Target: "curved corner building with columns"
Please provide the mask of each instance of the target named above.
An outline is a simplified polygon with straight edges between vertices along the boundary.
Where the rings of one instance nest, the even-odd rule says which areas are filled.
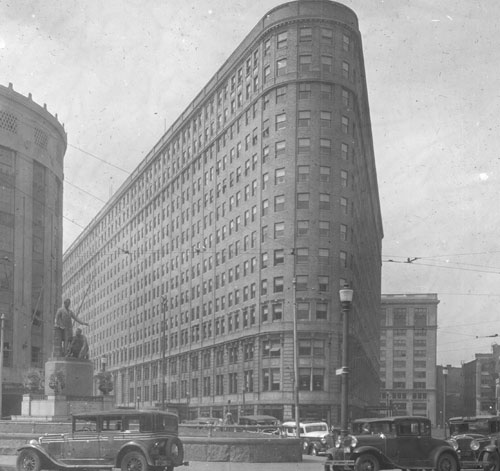
[[[342,4],[321,0],[303,0],[279,5],[265,15],[67,251],[63,263],[63,293],[78,305],[83,302],[80,316],[91,324],[89,340],[96,368],[104,359],[114,378],[117,404],[125,406],[162,406],[175,409],[184,417],[268,414],[284,420],[294,417],[295,387],[298,380],[300,417],[339,423],[341,348],[342,333],[339,289],[347,283],[355,290],[350,317],[350,416],[366,415],[366,406],[379,404],[379,327],[382,227],[361,41],[356,14]],[[298,350],[298,379],[294,373],[294,344]]]
[[[29,94],[28,98],[15,91],[10,83],[8,87],[0,86],[0,314],[5,314],[2,391],[3,400],[2,415],[20,414],[23,391],[23,376],[29,368],[41,369],[51,353],[52,326],[55,309],[61,299],[62,273],[62,202],[63,158],[66,150],[67,140],[65,130],[54,115],[49,113],[46,106],[37,105]]]

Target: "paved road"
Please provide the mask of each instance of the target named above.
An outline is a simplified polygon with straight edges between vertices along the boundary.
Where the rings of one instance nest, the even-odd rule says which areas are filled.
[[[207,462],[191,461],[188,467],[175,468],[180,471],[271,471],[322,471],[325,457],[304,456],[302,463],[250,463],[228,462]],[[12,455],[0,455],[0,471],[14,471],[16,457]]]

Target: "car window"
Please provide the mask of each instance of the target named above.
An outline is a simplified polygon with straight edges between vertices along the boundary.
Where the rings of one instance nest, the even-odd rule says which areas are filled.
[[[305,432],[308,433],[320,431],[328,431],[327,425],[319,424],[317,425],[310,425],[305,427]]]
[[[406,421],[401,421],[399,424],[399,435],[401,435],[408,436],[408,435],[412,436],[419,435],[419,424],[420,423],[408,420]]]
[[[139,431],[140,429],[140,422],[139,417],[131,417],[126,420],[126,421],[124,425],[125,432]]]
[[[430,423],[426,421],[421,423],[421,434],[424,436],[431,436],[431,425]]]
[[[122,424],[121,417],[105,417],[103,420],[102,426],[102,430],[103,432],[114,431],[121,431],[122,429]]]
[[[77,433],[93,432],[97,431],[97,418],[95,417],[86,417],[84,418],[76,418],[74,424],[74,432]]]

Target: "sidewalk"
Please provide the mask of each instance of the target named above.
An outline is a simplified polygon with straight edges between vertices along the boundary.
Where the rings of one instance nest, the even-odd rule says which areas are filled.
[[[325,458],[321,457],[303,455],[303,462],[297,463],[253,463],[231,462],[207,462],[191,461],[189,465],[190,466],[175,468],[180,471],[270,471],[322,471]],[[0,471],[15,471],[16,455],[0,455]]]

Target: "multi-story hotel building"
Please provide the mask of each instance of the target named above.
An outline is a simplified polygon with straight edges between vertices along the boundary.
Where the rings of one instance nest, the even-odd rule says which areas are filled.
[[[62,195],[63,159],[66,148],[66,134],[62,125],[47,110],[46,106],[40,106],[33,101],[31,95],[26,97],[14,91],[10,83],[8,87],[0,86],[0,314],[5,315],[2,387],[2,415],[20,414],[23,389],[23,375],[30,368],[41,368],[51,352],[52,324],[56,307],[60,301],[62,280]]]
[[[382,410],[386,408],[388,413],[399,415],[413,414],[427,416],[438,424],[436,413],[436,366],[437,344],[437,308],[439,301],[436,294],[382,294],[381,325],[380,358],[380,374],[382,385],[380,406]]]
[[[351,318],[351,415],[362,414],[366,405],[379,403],[379,325],[382,228],[361,42],[356,15],[342,4],[321,0],[290,2],[275,8],[265,15],[65,254],[63,292],[82,308],[79,315],[90,323],[89,341],[96,368],[105,356],[108,369],[114,373],[116,401],[122,405],[178,405],[182,414],[222,416],[227,410],[237,414],[268,413],[281,419],[293,417],[295,380],[299,382],[300,416],[339,420],[341,336],[339,290],[346,282],[355,290]],[[298,347],[298,379],[294,373],[294,345]]]

